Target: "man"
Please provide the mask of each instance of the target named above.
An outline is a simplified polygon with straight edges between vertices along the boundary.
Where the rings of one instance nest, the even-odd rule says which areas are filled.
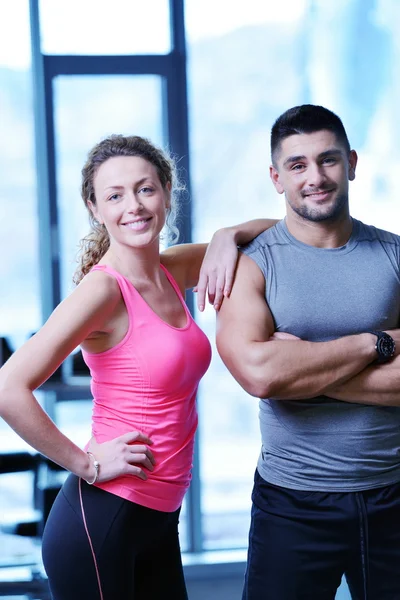
[[[341,119],[321,106],[305,105],[290,109],[278,118],[272,129],[270,175],[277,192],[286,196],[287,218],[260,235],[242,251],[231,296],[224,301],[218,317],[217,347],[228,369],[248,393],[261,399],[259,409],[262,446],[255,476],[248,558],[243,600],[333,600],[344,573],[354,600],[400,600],[400,284],[400,236],[372,228],[350,217],[348,201],[349,181],[354,181],[358,155],[350,147]]]

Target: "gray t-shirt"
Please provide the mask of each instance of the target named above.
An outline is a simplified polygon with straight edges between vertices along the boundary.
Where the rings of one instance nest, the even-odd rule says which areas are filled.
[[[288,332],[308,341],[326,341],[371,330],[386,330],[399,327],[400,307],[400,237],[353,220],[353,231],[348,243],[340,248],[322,249],[301,243],[289,233],[284,221],[264,232],[242,250],[258,264],[265,278],[265,294],[277,331]],[[362,405],[343,402],[322,396],[302,401],[260,400],[259,409],[262,446],[257,468],[264,479],[279,486],[302,490],[335,491],[353,491],[374,488],[400,481],[400,408]]]

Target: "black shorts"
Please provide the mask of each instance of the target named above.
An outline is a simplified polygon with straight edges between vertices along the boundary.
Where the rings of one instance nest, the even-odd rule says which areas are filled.
[[[353,600],[400,600],[400,483],[380,488],[358,492],[330,493],[301,491],[278,487],[267,482],[256,472],[253,493],[252,517],[249,538],[248,563],[245,578],[243,600],[334,600],[343,575],[345,575]]]

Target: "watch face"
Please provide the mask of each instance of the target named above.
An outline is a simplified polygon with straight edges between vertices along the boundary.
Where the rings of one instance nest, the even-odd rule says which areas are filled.
[[[392,338],[388,335],[384,335],[378,339],[377,344],[377,348],[378,352],[382,357],[387,358],[391,358],[394,354],[395,348],[395,344]]]

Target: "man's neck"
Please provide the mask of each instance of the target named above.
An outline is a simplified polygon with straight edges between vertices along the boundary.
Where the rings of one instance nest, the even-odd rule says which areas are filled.
[[[335,248],[340,247],[346,244],[351,236],[353,224],[350,215],[346,214],[332,221],[322,221],[316,222],[305,219],[295,213],[289,212],[285,219],[288,230],[292,236],[301,242],[311,246],[322,248]]]

